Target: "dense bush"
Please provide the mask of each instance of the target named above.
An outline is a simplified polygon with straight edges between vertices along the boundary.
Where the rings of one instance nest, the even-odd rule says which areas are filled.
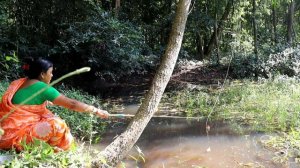
[[[231,67],[234,77],[241,78],[250,78],[255,76],[255,71],[258,65],[257,64],[255,60],[255,56],[253,55],[249,55],[247,56],[237,56],[233,58],[231,63]]]
[[[266,78],[273,78],[277,75],[287,75],[291,77],[294,76],[299,77],[300,73],[300,51],[299,47],[291,48],[283,48],[281,45],[281,50],[277,52],[274,50],[267,51],[263,51],[259,55],[257,61],[254,54],[248,52],[245,54],[240,53],[233,56],[231,61],[226,59],[226,65],[230,62],[230,66],[235,77],[242,78],[248,78],[254,77],[256,72],[260,76]],[[269,53],[275,53],[273,54],[267,54]]]
[[[59,71],[56,73],[58,76],[82,66],[91,66],[94,75],[90,76],[86,76],[85,80],[95,79],[95,76],[113,79],[126,75],[130,75],[134,73],[144,73],[153,68],[153,66],[157,59],[145,42],[145,38],[141,29],[132,23],[127,21],[122,21],[115,18],[111,11],[104,11],[102,2],[90,1],[73,1],[69,0],[63,1],[56,0],[52,1],[23,0],[17,1],[11,1],[5,0],[0,2],[0,62],[2,63],[7,54],[11,54],[15,51],[20,59],[27,56],[38,57],[46,57],[53,61]],[[0,65],[0,71],[9,76],[15,74],[6,72],[7,68]],[[9,66],[13,70],[17,68]]]
[[[269,77],[273,77],[279,74],[291,76],[296,76],[298,79],[300,76],[300,48],[287,48],[281,52],[274,54],[270,54],[266,61],[262,64],[262,71]]]
[[[143,73],[149,69],[155,60],[155,56],[145,55],[142,53],[149,49],[143,40],[143,35],[137,27],[128,22],[122,22],[107,16],[103,12],[102,15],[93,16],[83,22],[78,22],[67,25],[61,25],[61,35],[57,45],[51,50],[50,55],[61,55],[57,59],[66,60],[66,57],[72,60],[76,60],[73,66],[84,66],[80,64],[89,65],[95,71],[103,77],[108,75],[110,77],[115,78],[134,73]]]
[[[13,55],[6,55],[6,54],[1,52],[1,47],[0,49],[0,71],[1,71],[0,75],[0,79],[14,79],[18,78],[21,73],[21,70],[18,57],[16,55],[14,51],[12,54]]]

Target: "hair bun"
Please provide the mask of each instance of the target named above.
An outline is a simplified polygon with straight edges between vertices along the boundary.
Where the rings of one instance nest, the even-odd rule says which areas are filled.
[[[38,79],[41,72],[47,72],[48,69],[53,66],[52,62],[49,61],[45,59],[41,58],[36,58],[36,59],[31,57],[27,57],[23,59],[24,64],[21,67],[23,70],[26,76],[30,79]]]

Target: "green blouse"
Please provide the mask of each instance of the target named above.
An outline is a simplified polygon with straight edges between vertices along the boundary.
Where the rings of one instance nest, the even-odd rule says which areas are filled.
[[[48,87],[48,88],[30,100],[25,103],[27,105],[38,105],[43,104],[46,100],[51,101],[52,101],[57,98],[60,94],[55,88],[51,87],[49,87],[49,85],[43,82],[39,81],[29,86],[18,90],[13,97],[12,102],[14,104],[20,104],[29,97],[35,93],[36,93],[42,89]]]

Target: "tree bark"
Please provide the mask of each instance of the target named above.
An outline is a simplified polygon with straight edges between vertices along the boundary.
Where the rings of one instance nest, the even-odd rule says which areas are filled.
[[[252,0],[252,8],[253,6],[252,13],[253,29],[254,46],[255,62],[257,65],[258,63],[258,55],[257,40],[257,32],[256,17],[256,3],[255,1],[257,0]],[[259,69],[255,68],[255,76],[257,79],[258,75],[258,70]]]
[[[216,51],[217,59],[216,57],[217,61],[216,59],[217,62],[217,65],[221,64],[220,63],[219,48],[219,40],[218,36],[219,38],[218,29],[218,23],[217,19],[218,17],[217,12],[218,8],[217,10],[216,0],[214,1],[215,3],[215,19],[214,28],[214,32],[216,32],[215,38],[217,39],[215,39]]]
[[[272,19],[273,31],[273,35],[274,41],[273,39],[275,46],[277,43],[277,27],[276,29],[277,23],[276,8],[276,7],[273,3],[272,8]]]
[[[196,47],[197,51],[197,58],[199,58],[199,60],[203,60],[204,58],[204,47],[203,43],[204,45],[203,39],[200,33],[197,33],[196,41],[197,49]]]
[[[92,162],[93,167],[115,167],[126,155],[131,149],[138,139],[150,120],[154,113],[157,111],[158,105],[169,80],[174,69],[181,46],[184,32],[190,4],[192,0],[180,0],[177,5],[176,14],[175,18],[166,50],[163,56],[161,64],[154,78],[151,86],[145,98],[138,111],[126,130],[121,134],[109,145],[102,151],[98,155]]]
[[[232,0],[228,0],[226,5],[225,10],[222,16],[217,29],[216,29],[212,35],[208,44],[206,48],[205,49],[204,53],[206,58],[210,57],[212,51],[215,47],[216,43],[216,39],[220,39],[216,36],[219,36],[223,30],[224,26],[225,19],[226,20],[227,20],[231,10],[233,6],[233,4]]]
[[[293,25],[294,15],[295,7],[295,3],[296,2],[292,1],[291,2],[289,5],[288,13],[287,18],[287,43],[290,45],[292,45],[293,41]]]
[[[120,0],[115,0],[115,18],[119,17],[118,16],[121,5],[121,4]]]

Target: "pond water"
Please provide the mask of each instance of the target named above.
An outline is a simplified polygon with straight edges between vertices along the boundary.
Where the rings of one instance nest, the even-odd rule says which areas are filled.
[[[271,168],[290,167],[277,164],[272,161],[273,153],[265,149],[260,145],[259,140],[265,137],[265,135],[248,132],[244,132],[242,135],[237,133],[236,129],[228,124],[220,122],[215,122],[209,123],[210,129],[207,135],[205,122],[191,119],[188,120],[184,119],[161,118],[152,118],[136,144],[127,157],[123,161],[123,165],[128,168],[138,167],[143,168],[183,168],[198,167],[218,168],[251,167],[262,167]],[[102,149],[112,141],[114,137],[118,135],[126,129],[127,122],[119,120],[121,121],[112,125],[108,132],[104,136],[104,138],[99,145],[93,146],[98,149]],[[135,106],[128,106],[135,110],[138,108],[132,108]],[[132,114],[134,112],[126,110],[127,112]],[[138,149],[143,152],[139,154]],[[122,167],[121,163],[118,167]]]

